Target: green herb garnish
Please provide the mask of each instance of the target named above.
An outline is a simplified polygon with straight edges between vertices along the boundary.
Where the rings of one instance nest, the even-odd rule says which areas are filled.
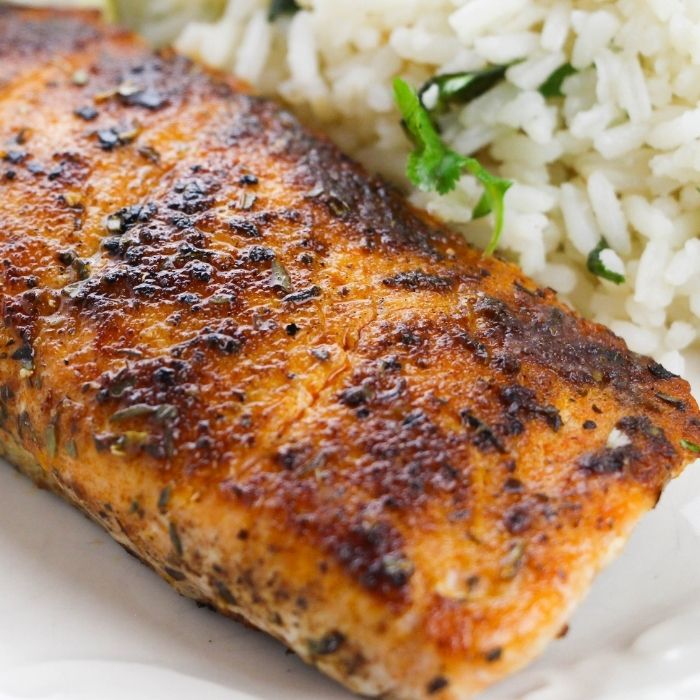
[[[497,247],[503,229],[504,213],[504,197],[512,182],[493,175],[474,158],[461,155],[447,147],[438,133],[427,111],[422,105],[416,92],[402,79],[398,78],[394,81],[395,99],[403,118],[403,126],[416,149],[409,156],[407,167],[407,175],[411,182],[423,191],[436,191],[442,195],[454,190],[460,177],[466,172],[475,176],[484,186],[484,195],[475,210],[476,215],[483,216],[493,211],[495,217],[494,229],[489,243],[485,250],[485,255],[491,255]]]
[[[301,9],[296,0],[271,0],[268,12],[268,21],[273,22],[281,16],[295,13]]]
[[[590,252],[587,261],[588,270],[595,275],[619,285],[625,283],[625,276],[608,269],[603,262],[601,258],[601,253],[610,247],[605,238],[602,238],[598,245]]]
[[[680,442],[681,447],[691,452],[695,453],[700,454],[700,445],[685,439],[681,439]]]
[[[539,91],[545,98],[563,97],[562,87],[565,80],[578,72],[571,64],[568,63],[561,66],[553,72],[545,82],[540,86]]]
[[[466,104],[486,93],[504,79],[509,65],[501,65],[488,68],[482,71],[445,74],[436,76],[427,81],[419,91],[419,97],[422,105],[431,112],[439,114],[445,112],[451,104]],[[426,98],[435,91],[436,95],[434,104],[426,104]]]
[[[480,200],[477,204],[472,213],[473,219],[479,219],[484,217],[490,214],[492,210],[489,196],[485,191]]]

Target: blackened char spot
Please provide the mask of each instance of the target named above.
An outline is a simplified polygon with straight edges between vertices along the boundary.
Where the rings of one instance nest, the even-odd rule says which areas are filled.
[[[193,214],[203,212],[213,206],[215,200],[213,194],[220,189],[220,183],[211,178],[191,177],[178,180],[173,187],[173,192],[167,200],[167,205],[170,209],[181,211],[186,214]]]
[[[14,149],[10,149],[2,155],[2,160],[3,160],[12,164],[17,165],[21,163],[27,159],[28,155],[26,151]]]
[[[10,355],[11,359],[22,362],[31,362],[34,357],[34,351],[31,345],[24,343]]]
[[[309,450],[307,446],[299,445],[283,445],[277,452],[274,457],[274,462],[284,469],[291,471],[296,469],[302,465],[309,457]]]
[[[509,477],[504,484],[504,492],[509,493],[522,493],[524,489],[523,483],[518,479],[513,477]]]
[[[502,351],[494,354],[491,364],[492,367],[508,375],[515,375],[521,370],[521,362],[516,356],[506,351]]]
[[[426,690],[429,695],[433,695],[437,693],[446,688],[449,684],[448,680],[443,676],[437,676],[430,680],[427,686]]]
[[[469,429],[472,436],[472,442],[479,450],[486,451],[494,450],[504,454],[506,450],[491,428],[487,425],[468,409],[463,409],[460,413],[461,420],[465,426]]]
[[[265,102],[261,98],[250,95],[236,95],[237,109],[231,116],[231,121],[227,126],[223,141],[229,146],[238,146],[244,140],[259,138],[265,127],[259,113],[264,110]]]
[[[454,278],[430,274],[420,270],[414,270],[412,271],[402,272],[383,280],[384,285],[391,288],[399,288],[411,291],[431,291],[440,292],[450,290],[454,284]]]
[[[158,212],[158,206],[154,203],[141,203],[122,208],[107,218],[120,225],[120,232],[125,232],[135,225],[149,223]]]
[[[379,405],[371,399],[372,416],[367,420],[367,424],[358,430],[354,442],[361,455],[362,474],[361,479],[364,486],[377,499],[388,499],[394,509],[405,510],[414,509],[424,503],[435,493],[451,493],[457,501],[467,497],[469,480],[464,478],[467,465],[455,460],[453,450],[455,446],[464,444],[463,436],[445,432],[422,411],[417,409],[401,415],[392,404],[385,406]]]
[[[232,231],[237,234],[249,238],[259,238],[261,235],[259,228],[255,223],[242,217],[237,216],[229,219],[228,224]]]
[[[245,333],[232,320],[222,322],[218,327],[206,326],[190,339],[178,345],[172,346],[171,355],[178,359],[198,348],[207,348],[226,355],[240,353],[246,341]]]
[[[85,21],[84,17],[77,13],[63,14],[57,12],[50,15],[35,13],[20,12],[15,8],[2,5],[0,9],[0,46],[7,51],[19,51],[22,56],[40,56],[48,53],[53,56],[81,51],[85,47],[101,37],[98,28]],[[13,62],[8,59],[6,69],[8,73],[3,75],[3,80],[10,80],[13,74]]]
[[[500,647],[495,647],[485,652],[484,657],[486,661],[490,663],[494,663],[498,661],[502,658],[503,654],[503,649]]]
[[[276,258],[274,250],[273,249],[261,246],[251,246],[242,250],[237,261],[242,264],[250,262],[251,263],[257,263],[270,261]]]
[[[302,304],[321,296],[321,288],[315,285],[306,289],[291,293],[283,297],[282,301],[288,303]]]
[[[344,568],[357,577],[364,587],[386,594],[395,594],[406,587],[415,569],[402,550],[403,539],[397,530],[387,521],[380,521],[370,524],[362,521],[354,524],[342,535],[328,537],[326,546],[334,555]]]
[[[423,339],[417,328],[405,323],[399,323],[396,327],[396,334],[398,342],[403,345],[416,347],[419,346],[423,343]]]
[[[532,390],[520,385],[512,385],[503,388],[500,392],[500,397],[502,402],[506,407],[507,412],[510,416],[527,418],[534,417],[542,417],[550,428],[554,431],[558,431],[562,424],[561,418],[558,410],[553,405],[545,405],[538,403]]]
[[[75,109],[74,114],[85,121],[92,121],[96,119],[99,113],[91,104]]]
[[[663,429],[653,424],[647,416],[630,415],[632,416],[626,416],[619,420],[616,426],[617,428],[632,438],[639,437],[645,438],[652,443],[657,451],[662,455],[668,458],[674,457],[676,452],[673,446],[667,438]]]
[[[584,470],[596,474],[612,474],[622,472],[635,452],[631,445],[627,445],[616,448],[605,448],[597,452],[583,455],[579,461],[579,466]]]
[[[353,234],[369,249],[380,247],[388,251],[411,250],[421,251],[433,260],[440,260],[445,256],[440,250],[448,238],[440,227],[426,222],[407,208],[399,192],[378,178],[371,178],[355,163],[327,140],[319,139],[306,131],[295,117],[266,100],[246,95],[235,95],[236,109],[223,137],[223,141],[239,147],[244,140],[265,141],[265,146],[289,168],[284,177],[288,184],[304,193],[315,192],[315,200],[325,205],[330,215],[342,218],[347,224],[346,231]]]
[[[104,129],[100,129],[95,132],[100,148],[107,151],[110,151],[122,144],[119,134],[115,128],[106,128]]]
[[[164,386],[171,386],[175,384],[177,374],[175,369],[163,366],[156,369],[153,374],[153,379],[158,383]]]
[[[460,345],[464,347],[472,353],[475,358],[482,362],[488,362],[490,355],[487,346],[482,342],[480,342],[475,339],[468,333],[462,329],[460,329],[455,336]]]
[[[620,398],[633,404],[641,399],[640,390],[649,383],[648,373],[660,372],[659,368],[652,369],[639,361],[639,357],[626,350],[623,343],[611,333],[599,327],[587,326],[573,315],[539,301],[526,295],[515,304],[483,294],[474,303],[473,335],[492,350],[524,362],[535,362],[569,383],[581,385],[610,384],[617,390]]]
[[[236,337],[222,333],[216,332],[211,332],[202,334],[202,338],[207,347],[214,349],[224,354],[233,354],[239,352],[243,343],[241,337]]]
[[[185,266],[185,270],[189,273],[194,280],[204,282],[209,282],[214,274],[214,269],[210,264],[200,261],[195,260],[190,262]]]
[[[339,401],[346,406],[351,408],[355,408],[364,404],[369,400],[370,393],[367,387],[363,386],[354,386],[342,391],[339,396]]]
[[[524,533],[531,526],[531,515],[528,508],[524,506],[515,506],[506,513],[504,520],[505,527],[510,534],[517,535]]]
[[[105,372],[99,377],[96,401],[111,408],[110,421],[116,425],[117,421],[134,420],[139,424],[148,423],[148,438],[128,446],[143,451],[159,460],[172,457],[185,422],[180,419],[195,413],[199,404],[198,397],[189,392],[194,376],[192,366],[186,362],[169,358],[137,359],[116,372]],[[166,505],[169,490],[163,490],[159,506]]]
[[[474,307],[475,312],[479,315],[487,322],[484,326],[485,335],[490,338],[497,334],[520,332],[522,328],[521,322],[505,303],[498,299],[481,294]]]
[[[677,455],[676,450],[667,438],[663,430],[652,423],[648,416],[625,416],[616,424],[616,428],[622,432],[631,440],[631,444],[615,448],[606,448],[597,452],[584,455],[579,461],[579,466],[586,471],[597,474],[611,474],[626,471],[638,482],[649,487],[658,494],[658,490],[667,480]]]
[[[648,368],[651,374],[657,378],[663,380],[667,380],[671,379],[678,378],[678,375],[675,375],[660,364],[653,361],[649,363]]]

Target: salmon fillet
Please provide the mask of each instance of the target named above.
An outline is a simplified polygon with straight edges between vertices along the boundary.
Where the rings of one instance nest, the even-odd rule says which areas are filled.
[[[34,480],[73,502],[182,593],[274,635],[305,660],[357,692],[402,700],[463,700],[529,662],[562,628],[601,567],[617,554],[637,520],[656,503],[665,485],[693,458],[692,443],[700,443],[700,418],[687,384],[651,360],[632,353],[609,330],[584,320],[505,261],[484,257],[459,236],[412,208],[384,181],[370,176],[322,137],[305,130],[289,112],[172,53],[151,54],[132,34],[102,25],[92,13],[4,8],[0,19],[0,453]]]

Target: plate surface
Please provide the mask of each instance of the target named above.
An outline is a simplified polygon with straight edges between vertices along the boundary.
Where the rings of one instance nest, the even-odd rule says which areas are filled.
[[[57,498],[34,487],[30,481],[0,463],[0,700],[49,698],[53,700],[190,699],[196,697],[212,700],[350,700],[353,696],[302,663],[273,640],[182,599],[160,579],[116,545],[100,529]],[[700,465],[696,465],[670,486],[656,510],[641,523],[621,558],[600,576],[590,595],[573,618],[568,636],[554,643],[536,664],[482,696],[484,700],[693,700],[700,697]],[[689,372],[698,396],[700,388],[700,357],[694,358]]]

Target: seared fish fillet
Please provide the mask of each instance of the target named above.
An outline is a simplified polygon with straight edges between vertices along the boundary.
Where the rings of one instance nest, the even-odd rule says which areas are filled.
[[[368,175],[327,141],[308,132],[286,111],[170,53],[152,54],[129,33],[102,26],[92,13],[21,10],[0,8],[0,310],[0,452],[30,477],[69,499],[181,592],[274,635],[306,660],[357,692],[405,700],[463,700],[531,660],[561,630],[598,570],[617,553],[639,517],[655,504],[667,482],[693,457],[691,443],[700,443],[700,419],[687,384],[647,358],[632,353],[608,330],[583,320],[504,261],[484,258],[463,239],[411,208],[385,183]]]

